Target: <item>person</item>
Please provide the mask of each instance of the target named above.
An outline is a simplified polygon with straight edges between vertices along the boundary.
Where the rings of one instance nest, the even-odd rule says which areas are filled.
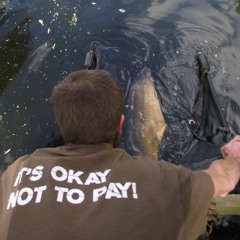
[[[57,123],[66,144],[60,147],[39,149],[29,155],[21,157],[12,164],[3,174],[0,179],[0,240],[37,240],[44,239],[73,240],[80,239],[87,240],[104,239],[125,240],[139,239],[190,240],[195,239],[204,232],[209,204],[213,197],[220,196],[224,197],[234,188],[240,178],[240,135],[221,149],[224,158],[213,162],[208,169],[201,171],[192,171],[181,166],[177,166],[162,160],[155,161],[146,156],[131,156],[122,149],[117,148],[124,120],[124,95],[121,87],[111,74],[103,70],[82,70],[70,74],[54,88],[51,98]]]

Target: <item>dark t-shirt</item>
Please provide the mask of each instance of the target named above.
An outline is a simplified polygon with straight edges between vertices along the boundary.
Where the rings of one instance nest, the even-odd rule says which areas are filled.
[[[105,239],[124,240],[132,239],[143,240],[157,239],[168,240],[188,240],[195,239],[204,232],[208,207],[212,199],[214,188],[212,181],[209,175],[202,171],[193,172],[182,167],[173,165],[164,161],[154,161],[146,157],[131,157],[122,149],[114,148],[106,144],[90,146],[68,146],[40,149],[31,154],[20,158],[9,167],[0,178],[0,240],[19,240],[74,240],[78,239],[87,240]]]

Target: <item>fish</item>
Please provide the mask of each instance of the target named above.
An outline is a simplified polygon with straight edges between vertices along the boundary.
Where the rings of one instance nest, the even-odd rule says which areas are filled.
[[[47,56],[50,54],[53,49],[53,45],[48,42],[50,41],[47,41],[44,43],[36,49],[34,51],[29,58],[31,59],[31,63],[29,65],[29,71],[30,73],[39,71],[39,69]]]
[[[126,121],[124,127],[124,132],[126,140],[125,147],[126,151],[134,153],[134,155],[148,156],[154,160],[158,160],[159,147],[167,125],[164,118],[162,111],[161,105],[155,87],[154,82],[150,68],[145,67],[137,74],[136,78],[131,85],[126,100],[126,109],[125,113],[126,117]]]

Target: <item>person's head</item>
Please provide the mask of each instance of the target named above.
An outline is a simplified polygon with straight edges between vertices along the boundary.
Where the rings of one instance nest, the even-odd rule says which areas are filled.
[[[104,70],[84,70],[71,73],[53,89],[51,99],[54,109],[54,115],[65,143],[80,144],[112,143],[116,146],[116,142],[120,136],[124,118],[122,114],[124,110],[124,95],[123,90],[117,81],[113,77],[111,74]]]

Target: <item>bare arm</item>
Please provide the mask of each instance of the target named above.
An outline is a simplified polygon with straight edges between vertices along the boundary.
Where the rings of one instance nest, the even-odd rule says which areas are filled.
[[[240,178],[240,135],[238,135],[228,143],[221,148],[221,152],[224,159],[218,160],[213,162],[210,166],[205,172],[209,174],[212,178],[214,184],[215,190],[214,197],[220,196],[223,197],[227,195],[228,193],[234,189]]]
[[[209,167],[208,169],[204,171],[210,175],[213,181],[215,190],[214,193],[214,197],[225,197],[228,193],[234,189],[240,178],[240,161],[236,159],[226,158],[228,159],[223,159],[214,161]]]

